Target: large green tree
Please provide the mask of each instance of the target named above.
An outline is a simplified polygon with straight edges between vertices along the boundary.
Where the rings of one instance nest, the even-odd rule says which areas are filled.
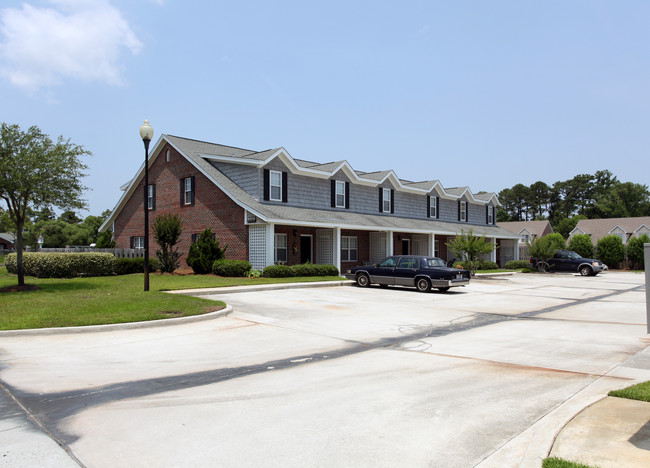
[[[28,208],[42,209],[56,207],[62,209],[82,209],[85,205],[81,195],[85,187],[82,182],[87,166],[81,162],[81,157],[92,154],[81,146],[74,144],[60,136],[55,142],[35,125],[24,131],[17,125],[2,123],[0,127],[0,197],[4,202],[10,218],[16,227],[17,272],[19,286],[24,286],[23,251],[23,230],[28,217]]]

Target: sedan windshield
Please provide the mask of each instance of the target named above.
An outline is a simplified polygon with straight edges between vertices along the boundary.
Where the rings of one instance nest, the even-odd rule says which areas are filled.
[[[426,261],[428,266],[431,267],[445,267],[446,265],[444,261],[442,259],[438,258],[427,258]]]

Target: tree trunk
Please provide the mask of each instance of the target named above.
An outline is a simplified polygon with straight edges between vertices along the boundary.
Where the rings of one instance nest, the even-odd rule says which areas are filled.
[[[23,255],[23,227],[24,223],[17,223],[17,228],[16,245],[15,243],[17,258],[17,267],[18,285],[23,287],[25,283],[24,280]]]

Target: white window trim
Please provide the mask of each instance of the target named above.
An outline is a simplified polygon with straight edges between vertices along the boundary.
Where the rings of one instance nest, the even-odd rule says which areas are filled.
[[[346,208],[346,183],[343,181],[339,181],[337,180],[335,184],[335,207],[340,208]],[[338,201],[340,196],[341,202]]]
[[[144,236],[135,236],[133,241],[134,249],[144,249]]]
[[[494,223],[494,207],[492,206],[488,206],[488,224],[490,225]]]
[[[341,262],[354,262],[358,260],[358,238],[355,236],[341,236]]]
[[[184,204],[187,205],[191,205],[192,203],[191,199],[192,187],[192,181],[191,177],[188,177],[184,179]],[[190,194],[189,196],[187,195]]]
[[[440,240],[436,239],[434,241],[434,249],[433,256],[435,257],[439,257],[439,241]]]
[[[460,221],[463,222],[467,222],[467,202],[465,201],[461,201],[460,204]]]
[[[382,203],[384,213],[390,213],[391,211],[391,189],[385,188],[383,188],[383,193],[382,197],[383,205]]]
[[[286,263],[288,260],[288,243],[287,234],[279,233],[274,234],[274,260],[277,264],[278,262],[282,263]],[[281,258],[279,254],[282,251],[284,251],[284,259]]]
[[[437,197],[433,196],[430,196],[430,212],[429,214],[431,218],[436,218],[437,216],[437,208],[438,210],[437,203]]]
[[[278,171],[270,170],[269,173],[269,199],[272,201],[282,201],[282,172]],[[278,187],[278,198],[274,197],[273,192],[274,187]],[[274,184],[274,176],[277,176],[279,182],[278,184]]]
[[[153,210],[154,201],[153,190],[153,184],[149,184],[151,185],[148,185],[147,194],[147,206],[149,210]]]

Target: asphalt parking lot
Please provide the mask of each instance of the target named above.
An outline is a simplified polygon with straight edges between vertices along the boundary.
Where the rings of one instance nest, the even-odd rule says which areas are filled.
[[[398,288],[333,287],[215,294],[234,308],[229,316],[206,321],[139,329],[28,335],[0,333],[0,412],[0,465],[13,466],[206,466],[333,466],[478,467],[540,466],[559,430],[585,407],[601,399],[611,389],[650,379],[643,274],[610,272],[592,278],[573,275],[523,275],[475,280],[467,288],[425,294]]]

